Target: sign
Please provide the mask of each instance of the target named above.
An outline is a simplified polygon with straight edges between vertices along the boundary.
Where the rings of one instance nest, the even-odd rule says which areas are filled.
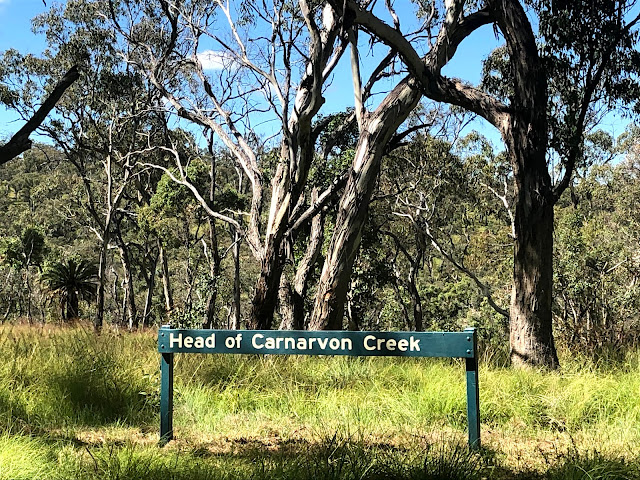
[[[195,353],[317,355],[378,356],[440,357],[472,358],[474,354],[473,343],[473,334],[469,332],[365,332],[343,331],[284,331],[262,330],[246,331],[214,330],[161,329],[159,333],[159,353]]]
[[[173,357],[175,353],[248,354],[378,356],[464,358],[466,365],[467,393],[467,411],[469,431],[469,443],[472,448],[480,448],[480,436],[477,345],[476,329],[470,328],[460,332],[367,332],[345,331],[301,331],[174,329],[164,325],[158,332],[158,351],[162,354],[161,367],[161,416],[160,443],[165,444],[173,438]]]

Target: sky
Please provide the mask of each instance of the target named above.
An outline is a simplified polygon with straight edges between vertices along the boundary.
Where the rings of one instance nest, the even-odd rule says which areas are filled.
[[[22,53],[39,54],[45,47],[46,43],[43,35],[35,35],[31,29],[31,19],[35,16],[46,11],[53,4],[54,0],[39,0],[0,0],[0,53],[13,47]],[[460,77],[476,85],[479,80],[481,62],[497,43],[491,28],[487,27],[466,39],[455,58],[446,68],[445,73],[453,76]],[[353,106],[350,74],[348,70],[341,75],[337,75],[333,83],[327,91],[327,103],[336,102],[340,106]],[[7,138],[22,125],[16,114],[0,106],[0,139]],[[491,136],[491,128],[479,122],[478,127],[485,131]]]
[[[46,11],[53,4],[54,0],[37,0],[0,0],[0,53],[12,47],[23,53],[39,54],[46,46],[44,35],[35,35],[31,30],[31,18]],[[487,56],[502,40],[497,39],[491,26],[485,26],[475,32],[461,44],[455,57],[442,72],[449,76],[461,78],[475,85],[479,82],[482,62]],[[342,72],[337,73],[332,84],[326,91],[327,106],[335,110],[353,105],[353,94],[349,68],[344,68]],[[8,138],[23,125],[15,113],[0,106],[0,139]],[[501,149],[501,142],[497,130],[481,119],[472,122],[468,129],[476,129],[485,135],[497,146]],[[621,134],[624,127],[617,118],[610,118],[603,127],[615,135]],[[396,0],[396,9],[408,8],[406,0]],[[220,60],[213,57],[209,59],[214,63]]]
[[[39,54],[46,47],[44,37],[33,34],[31,30],[31,19],[37,15],[48,10],[42,0],[0,0],[0,53],[12,48],[14,48],[23,53]],[[8,111],[0,105],[0,139],[7,138],[21,127],[23,123],[17,122],[17,114]],[[50,0],[46,3],[51,4]]]

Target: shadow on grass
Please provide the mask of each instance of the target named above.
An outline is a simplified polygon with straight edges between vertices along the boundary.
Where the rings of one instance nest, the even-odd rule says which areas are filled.
[[[497,480],[640,480],[640,461],[626,461],[591,453],[582,455],[572,454],[562,458],[546,472],[517,472],[497,463],[496,458],[490,452],[470,453],[464,445],[449,443],[433,444],[421,450],[400,448],[383,444],[369,445],[362,442],[335,437],[316,443],[300,441],[282,443],[278,446],[239,442],[232,452],[213,453],[205,447],[186,451],[138,450],[129,446],[119,450],[110,447],[88,449],[83,461],[67,466],[65,478],[92,479],[128,479],[223,480],[407,480],[471,480],[489,478]]]
[[[115,422],[129,426],[135,426],[141,423],[153,422],[157,416],[158,396],[145,382],[138,382],[135,378],[125,381],[117,377],[117,365],[99,366],[86,365],[60,372],[47,379],[52,398],[57,400],[59,406],[57,418],[52,419],[54,424],[70,420],[74,423],[90,427],[106,425]]]
[[[30,432],[30,419],[23,402],[11,395],[10,391],[3,387],[0,391],[0,432],[9,432],[11,433]]]
[[[112,447],[86,448],[87,455],[75,457],[75,461],[63,462],[63,478],[92,479],[147,479],[206,480],[210,479],[233,480],[253,479],[306,480],[472,480],[480,477],[481,456],[468,452],[466,447],[450,444],[445,448],[431,448],[419,453],[384,444],[369,445],[365,443],[335,436],[316,443],[301,441],[284,442],[277,445],[239,439],[228,452],[216,452],[205,445],[190,451],[138,449],[129,446],[119,450]]]
[[[31,436],[14,435],[0,438],[5,449],[19,451],[30,450],[29,456],[39,461],[38,465],[29,465],[26,458],[21,460],[22,468],[13,468],[13,479],[29,478],[26,473],[39,471],[39,478],[53,480],[140,480],[422,480],[472,480],[481,479],[506,480],[640,480],[640,459],[615,458],[595,453],[569,453],[555,460],[546,472],[532,472],[514,471],[507,465],[501,464],[499,452],[469,452],[466,446],[445,440],[405,446],[371,442],[337,435],[316,441],[271,439],[256,440],[238,439],[194,446],[172,442],[162,450],[156,446],[127,443],[90,444],[51,438],[41,439]],[[0,478],[4,480],[3,471],[3,458],[0,454]]]
[[[630,461],[623,458],[612,458],[597,452],[580,453],[576,452],[572,452],[559,464],[551,468],[546,476],[550,480],[640,480],[640,458]]]

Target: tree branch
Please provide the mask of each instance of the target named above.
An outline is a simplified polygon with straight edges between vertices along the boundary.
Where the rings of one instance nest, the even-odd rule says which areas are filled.
[[[422,59],[409,40],[399,31],[382,21],[371,12],[363,9],[354,0],[348,0],[347,7],[354,14],[354,22],[383,42],[398,53],[411,73],[421,85],[424,95],[433,100],[446,102],[462,107],[483,117],[503,133],[507,127],[509,117],[507,106],[489,95],[456,79],[450,79],[441,75],[440,70],[451,59],[460,43],[477,29],[496,20],[488,9],[479,10],[465,17],[461,17],[461,2],[457,0],[451,4],[437,40],[432,49]]]
[[[4,145],[0,146],[0,165],[5,163],[31,148],[32,142],[29,137],[44,121],[48,115],[58,102],[64,93],[79,77],[78,67],[74,65],[63,77],[58,83],[40,107],[20,130]]]

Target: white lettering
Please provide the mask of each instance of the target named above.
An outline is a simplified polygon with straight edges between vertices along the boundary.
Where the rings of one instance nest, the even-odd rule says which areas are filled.
[[[240,334],[237,334],[235,339],[236,341],[236,348],[238,348],[239,349],[241,345],[242,335],[242,333],[238,333]]]
[[[403,351],[407,351],[409,344],[408,340],[404,339],[402,339],[397,342],[398,350]]]
[[[308,342],[308,347],[309,349],[313,349],[313,345],[314,341],[318,340],[315,338],[310,338]]]
[[[290,337],[288,337],[285,339],[284,348],[287,349],[295,349],[295,339]]]
[[[342,344],[341,346],[342,350],[352,350],[353,346],[352,345],[352,340],[348,338],[343,338],[342,340]]]
[[[215,348],[215,334],[211,334],[210,336],[206,338],[205,342],[205,346],[212,349]]]
[[[336,338],[331,338],[329,342],[329,347],[333,350],[338,350],[340,347],[340,341]]]
[[[170,333],[169,341],[170,345],[170,349],[174,348],[175,347],[174,343],[177,343],[177,348],[182,348],[183,341],[182,338],[182,334],[178,334],[177,337],[174,337],[174,333]]]
[[[326,338],[322,339],[318,338],[320,339],[317,339],[318,344],[322,350],[326,349],[327,343],[330,340]]]
[[[183,341],[185,349],[186,348],[192,348],[194,339],[192,338],[194,337],[185,337]]]
[[[202,349],[204,346],[204,339],[201,337],[197,337],[195,338],[194,347],[198,349]]]
[[[396,350],[396,345],[397,341],[394,339],[388,339],[386,343],[386,346],[388,350],[392,351]]]
[[[252,346],[256,349],[260,349],[264,348],[264,344],[258,344],[257,341],[259,339],[263,339],[265,335],[261,334],[254,334],[252,338]]]
[[[305,338],[299,338],[297,342],[297,349],[301,350],[305,350],[309,347],[307,347],[307,342]]]
[[[373,345],[369,345],[368,341],[374,341],[376,340],[375,336],[371,335],[367,335],[364,339],[364,348],[369,351],[374,350],[376,349],[375,344]]]
[[[265,348],[270,349],[275,349],[275,341],[273,338],[269,337],[265,339]]]
[[[419,339],[415,339],[412,335],[410,338],[410,351],[420,351],[420,347],[419,343],[420,341]]]
[[[283,338],[277,338],[276,341],[276,347],[277,349],[281,349],[282,348],[281,345],[284,340]]]

